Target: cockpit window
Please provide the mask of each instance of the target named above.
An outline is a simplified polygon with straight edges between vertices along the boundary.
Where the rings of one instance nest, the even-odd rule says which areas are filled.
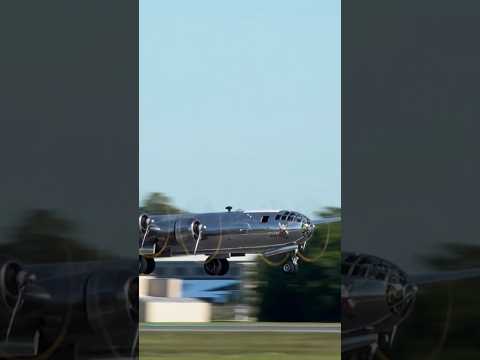
[[[368,275],[368,277],[372,279],[384,281],[386,278],[388,271],[389,270],[382,265],[380,264],[375,264],[371,270]]]
[[[352,276],[364,277],[367,275],[368,269],[368,265],[356,265],[353,270]]]
[[[293,216],[292,215],[288,216],[287,222],[288,221],[292,221],[293,220]]]
[[[296,220],[299,224],[301,222],[301,218],[299,217],[297,217]]]
[[[281,220],[285,220],[286,218],[286,217],[284,214],[281,218]]]
[[[279,220],[281,216],[282,215],[276,215],[275,220]]]
[[[269,216],[262,216],[261,219],[261,223],[267,223],[269,219]]]

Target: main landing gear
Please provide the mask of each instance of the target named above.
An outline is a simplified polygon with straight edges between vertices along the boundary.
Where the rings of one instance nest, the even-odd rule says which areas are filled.
[[[283,265],[282,269],[284,273],[296,273],[298,270],[298,260],[299,258],[295,251]]]
[[[139,273],[143,275],[148,275],[152,273],[155,269],[155,262],[154,258],[146,258],[142,256],[139,256],[139,260],[138,265],[139,269]]]
[[[210,258],[210,257],[205,261],[204,265],[204,269],[207,274],[213,276],[222,276],[224,275],[228,272],[229,268],[229,263],[227,259],[225,258]]]

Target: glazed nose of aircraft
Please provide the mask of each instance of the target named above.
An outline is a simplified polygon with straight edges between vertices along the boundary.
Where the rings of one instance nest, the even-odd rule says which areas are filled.
[[[310,236],[312,236],[315,229],[315,225],[306,217],[305,217],[302,223],[302,227],[307,235]]]

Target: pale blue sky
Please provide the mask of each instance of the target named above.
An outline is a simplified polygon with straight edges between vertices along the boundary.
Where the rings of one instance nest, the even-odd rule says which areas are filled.
[[[244,209],[273,208],[291,208],[309,215],[325,206],[341,206],[340,100],[341,61],[340,20],[340,0],[290,1],[225,1],[221,0],[183,1],[140,0],[140,199],[150,192],[161,191],[172,197],[177,206],[190,211],[222,211],[226,205]]]

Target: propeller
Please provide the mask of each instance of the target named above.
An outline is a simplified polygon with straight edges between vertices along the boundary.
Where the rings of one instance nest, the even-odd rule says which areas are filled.
[[[196,255],[198,247],[199,244],[202,238],[203,232],[206,228],[206,226],[197,221],[193,225],[193,231],[195,235],[197,238],[195,246],[193,255]]]
[[[315,262],[323,256],[329,244],[331,231],[330,226],[332,223],[336,223],[341,221],[341,217],[337,216],[338,217],[330,217],[321,219],[313,220],[309,223],[305,223],[303,224],[305,236],[307,236],[307,240],[303,244],[300,250],[297,254],[303,261],[308,262]],[[327,232],[324,244],[319,254],[315,256],[310,256],[305,255],[305,252],[308,241],[312,238],[317,225],[327,225]]]
[[[300,248],[295,251],[295,255],[304,261],[309,262],[315,262],[324,255],[325,252],[328,247],[330,239],[330,224],[335,223],[341,221],[341,217],[330,217],[307,222],[302,225],[305,236],[307,239]],[[308,241],[312,237],[314,232],[317,225],[322,225],[327,224],[327,232],[325,242],[323,247],[320,253],[313,257],[306,256],[304,252]],[[291,255],[291,251],[288,251],[282,258],[277,261],[269,259],[265,256],[260,256],[265,263],[270,266],[278,266],[284,264],[288,259]],[[284,223],[280,222],[278,223],[279,229],[278,235],[288,237],[288,225]]]

